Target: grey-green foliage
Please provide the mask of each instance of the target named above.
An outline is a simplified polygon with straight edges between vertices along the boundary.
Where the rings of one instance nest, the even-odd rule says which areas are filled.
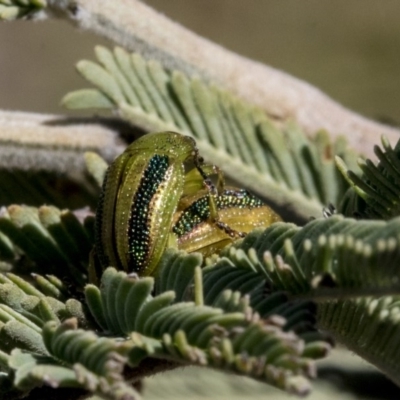
[[[264,400],[268,399],[279,400],[288,400],[288,395],[284,392],[279,391],[272,387],[267,387],[256,381],[244,378],[238,379],[235,375],[223,374],[218,371],[196,367],[173,371],[158,375],[156,379],[146,379],[144,383],[144,398],[148,400],[187,400],[201,400],[208,399],[221,400],[225,399],[236,400],[250,399],[255,400]],[[313,383],[313,391],[305,399],[310,400],[330,400],[334,399],[347,400],[373,400],[368,394],[364,396],[352,393],[343,383],[347,382],[344,376],[337,374],[331,370],[329,375],[334,377],[331,382],[319,379]],[[354,374],[349,376],[349,381],[354,384],[360,384],[360,392],[366,387],[362,385],[362,378],[367,378],[369,383],[382,383],[372,381],[371,376],[367,376],[368,372],[367,367],[361,368],[353,362],[349,365],[348,361],[357,358],[353,355],[340,354],[342,362],[354,370]]]
[[[0,385],[0,392],[4,398],[19,398],[35,387],[41,386],[43,383],[56,384],[63,381],[63,386],[69,386],[72,372],[57,366],[50,358],[44,341],[43,330],[47,322],[57,323],[68,318],[79,320],[82,326],[86,326],[86,318],[84,314],[82,304],[76,299],[70,299],[61,301],[51,295],[47,295],[36,286],[31,284],[25,279],[13,274],[1,274],[0,283],[0,369],[2,373],[2,379]],[[53,285],[55,293],[62,284],[55,277],[41,278],[47,281],[47,287]],[[35,364],[41,364],[36,369]]]
[[[85,290],[86,299],[90,312],[85,313],[83,304],[73,298],[63,302],[45,294],[34,286],[12,274],[3,275],[0,286],[0,369],[8,374],[8,378],[21,395],[44,383],[53,386],[82,388],[110,399],[136,399],[137,395],[124,380],[123,367],[134,367],[146,357],[169,360],[182,365],[192,364],[205,365],[250,376],[294,393],[303,394],[310,390],[306,377],[315,375],[312,359],[322,356],[330,348],[327,343],[314,340],[312,348],[304,345],[304,340],[291,330],[284,329],[284,318],[261,319],[249,308],[226,311],[217,304],[213,307],[185,301],[173,303],[175,295],[172,290],[152,297],[153,278],[139,278],[108,268],[103,275],[101,288],[89,284]],[[185,263],[185,256],[181,256],[181,262]]]
[[[85,177],[76,179],[76,176],[69,176],[55,172],[18,170],[10,168],[0,168],[0,206],[6,206],[16,204],[24,204],[32,206],[40,206],[43,204],[51,204],[59,207],[63,207],[72,209],[81,208],[89,206],[94,208],[97,202],[98,193],[93,182]]]
[[[176,365],[199,364],[247,375],[294,393],[302,394],[309,390],[308,377],[314,375],[313,359],[325,356],[330,347],[329,341],[315,330],[315,309],[307,302],[289,303],[286,295],[281,293],[265,298],[258,284],[254,291],[245,291],[253,281],[244,275],[239,277],[243,284],[234,288],[223,282],[221,278],[213,278],[220,295],[204,279],[205,304],[193,304],[193,273],[203,262],[201,256],[194,254],[187,255],[170,250],[164,255],[157,283],[158,288],[153,295],[154,278],[140,278],[110,269],[103,274],[101,288],[87,284],[84,298],[79,292],[87,278],[87,262],[93,239],[90,227],[91,217],[85,224],[79,221],[73,213],[46,206],[39,209],[23,206],[11,206],[0,218],[1,240],[8,249],[1,257],[23,275],[4,273],[0,276],[0,369],[4,374],[0,389],[9,395],[17,389],[16,398],[43,384],[78,388],[96,393],[105,398],[116,399],[123,396],[131,400],[138,396],[126,383],[122,372],[124,367],[133,368],[143,359],[171,359]],[[214,293],[210,301],[207,294]]]
[[[14,384],[22,396],[31,390],[44,384],[54,387],[75,388],[83,389],[97,394],[102,398],[132,400],[140,398],[139,394],[127,383],[122,379],[122,370],[125,364],[126,356],[129,347],[114,340],[98,337],[94,332],[77,329],[76,319],[67,319],[61,325],[50,321],[43,326],[42,337],[46,353],[43,357],[32,352],[23,352],[18,348],[13,350],[9,356],[1,351],[0,356],[14,376]]]
[[[175,295],[173,291],[166,291],[154,297],[151,294],[153,287],[153,278],[144,278],[132,277],[110,268],[103,273],[101,289],[91,284],[86,289],[86,298],[90,309],[96,320],[104,332],[125,336],[133,332],[132,339],[135,345],[127,356],[132,364],[138,364],[145,356],[164,358],[185,364],[206,365],[243,374],[272,384],[288,391],[300,394],[309,391],[309,385],[302,375],[308,376],[313,375],[313,368],[310,356],[314,358],[320,355],[310,351],[301,339],[292,331],[284,332],[284,319],[262,319],[249,307],[226,310],[217,303],[212,306],[197,304],[189,301],[173,303]],[[325,344],[319,344],[325,351],[330,347]],[[185,256],[181,256],[181,262],[185,264]],[[314,339],[314,348],[318,346]]]
[[[21,393],[50,381],[62,386],[75,386],[114,399],[109,393],[126,393],[131,389],[125,385],[122,373],[123,365],[133,368],[144,359],[168,359],[180,365],[192,364],[207,365],[254,377],[290,391],[302,393],[308,389],[307,376],[313,374],[312,359],[322,357],[329,351],[329,339],[316,330],[315,322],[347,343],[356,351],[395,378],[398,319],[397,298],[342,300],[343,296],[398,293],[398,241],[399,221],[358,221],[337,216],[311,221],[303,228],[287,223],[277,223],[263,231],[255,231],[242,240],[225,249],[221,255],[207,260],[203,273],[204,304],[193,303],[195,288],[193,284],[194,270],[204,263],[201,256],[169,250],[163,255],[153,292],[154,279],[133,277],[109,268],[103,276],[100,289],[93,285],[86,286],[84,299],[61,280],[59,276],[72,276],[68,269],[54,270],[54,262],[65,262],[65,254],[69,254],[68,262],[75,263],[72,237],[86,234],[88,242],[93,243],[92,237],[77,220],[68,224],[61,218],[63,214],[52,207],[45,207],[38,211],[32,208],[18,207],[22,217],[17,222],[5,214],[0,221],[23,231],[26,240],[38,239],[40,247],[24,248],[13,241],[18,237],[2,233],[14,257],[7,260],[18,268],[18,262],[26,257],[46,275],[34,274],[33,285],[14,273],[2,274],[0,286],[0,366]],[[60,256],[51,263],[34,254],[45,249]],[[87,260],[90,246],[83,246],[78,253]],[[318,300],[317,308],[309,300]],[[105,334],[109,339],[98,339]]]
[[[89,329],[94,325],[85,309],[85,305],[75,298],[68,298],[68,288],[55,276],[40,276],[35,273],[33,284],[14,274],[8,273],[0,276],[0,369],[2,373],[2,379],[0,383],[0,393],[8,398],[20,398],[26,396],[32,389],[40,387],[44,384],[53,387],[77,388],[84,389],[110,399],[135,399],[140,396],[123,380],[122,371],[125,364],[123,357],[132,346],[128,348],[114,339],[101,338]]]
[[[307,342],[308,338],[316,340],[317,334],[311,331],[301,332],[302,327],[316,316],[304,303],[296,305],[287,301],[288,297],[318,301],[318,324],[345,342],[355,351],[381,368],[392,377],[396,377],[396,358],[393,349],[397,344],[397,306],[392,307],[390,298],[382,297],[377,300],[371,298],[339,300],[344,297],[376,296],[399,292],[399,244],[398,234],[400,223],[398,219],[388,221],[359,221],[338,216],[311,221],[303,228],[288,223],[277,223],[263,232],[253,232],[243,240],[224,250],[221,258],[210,262],[212,265],[204,269],[205,303],[212,305],[217,300],[220,306],[244,308],[249,305],[264,317],[276,313],[287,318],[286,324]],[[193,271],[198,262],[196,255],[190,255],[183,264],[175,253],[167,253],[161,263],[156,288],[157,294],[169,290],[174,290],[179,301],[191,296],[190,285],[193,279]],[[379,300],[380,313],[371,313],[369,306]],[[357,314],[363,328],[358,329],[351,323]],[[105,166],[97,161],[97,173],[102,176]],[[249,296],[248,303],[244,303],[241,295],[234,299],[234,293]],[[382,339],[376,348],[365,343],[375,344],[378,339]],[[375,335],[378,328],[386,335]]]
[[[380,221],[359,221],[341,216],[333,216],[329,218],[313,220],[302,228],[286,223],[276,223],[261,233],[255,230],[244,239],[223,250],[221,263],[226,264],[226,258],[230,259],[232,264],[238,265],[242,263],[250,265],[266,278],[271,286],[270,290],[285,290],[293,296],[314,299],[338,297],[398,293],[400,289],[399,275],[400,261],[399,241],[400,219],[396,218],[388,222]]]
[[[178,71],[167,71],[154,61],[146,61],[138,54],[129,54],[119,47],[112,52],[98,45],[95,52],[99,63],[80,61],[77,66],[78,70],[97,89],[84,89],[70,93],[64,97],[63,102],[69,109],[96,108],[116,109],[121,117],[148,131],[171,130],[194,136],[201,153],[208,161],[216,164],[240,185],[245,186],[262,196],[285,208],[304,220],[312,216],[319,216],[324,205],[330,203],[337,204],[346,189],[345,183],[335,167],[333,155],[339,155],[354,167],[354,156],[349,150],[343,137],[332,143],[326,132],[320,131],[313,140],[308,139],[293,123],[277,129],[261,110],[245,103],[214,86],[210,86],[196,78],[190,79]]]
[[[336,161],[340,170],[351,186],[340,205],[340,211],[346,215],[355,215],[359,217],[371,219],[389,219],[398,216],[400,213],[399,198],[400,200],[400,190],[399,186],[400,178],[400,140],[393,149],[386,137],[382,137],[381,142],[382,142],[383,150],[377,145],[373,147],[379,162],[376,166],[371,160],[358,159],[358,164],[364,174],[360,177],[347,167],[345,163],[338,157]]]
[[[245,312],[249,309],[256,311],[263,319],[278,315],[286,319],[282,328],[286,331],[293,331],[306,342],[306,351],[320,351],[320,357],[326,353],[327,349],[322,343],[328,338],[313,328],[315,321],[315,305],[309,300],[299,300],[289,301],[288,293],[283,290],[278,289],[273,292],[268,290],[269,284],[264,274],[255,268],[253,264],[243,257],[232,262],[227,257],[216,259],[207,267],[203,268],[204,303],[210,306],[218,306],[227,311],[238,310]],[[168,250],[165,254],[160,265],[156,283],[156,293],[163,293],[168,290],[174,290],[176,294],[176,300],[181,301],[193,295],[192,290],[194,270],[199,263],[197,254],[188,255],[183,258],[179,252]]]
[[[85,290],[86,299],[70,298],[69,288],[55,275],[34,275],[34,285],[11,273],[2,275],[0,286],[0,366],[22,393],[44,383],[55,382],[60,386],[72,386],[89,390],[106,398],[119,398],[109,393],[122,393],[130,398],[137,396],[125,383],[122,372],[124,365],[133,368],[144,359],[166,359],[182,365],[191,364],[206,365],[247,375],[293,392],[302,393],[308,390],[307,376],[314,374],[312,359],[325,356],[330,347],[326,337],[315,329],[315,320],[323,328],[339,337],[353,349],[395,378],[397,369],[398,303],[396,296],[373,300],[368,298],[343,300],[343,296],[357,296],[372,293],[398,293],[398,234],[400,221],[360,221],[334,216],[327,219],[314,220],[302,228],[286,223],[278,223],[263,231],[255,231],[242,240],[225,249],[220,256],[209,259],[203,273],[204,304],[193,303],[194,294],[193,277],[195,269],[203,264],[202,256],[169,250],[164,254],[153,291],[154,278],[139,278],[110,268],[103,274],[101,288],[89,284]],[[45,273],[53,271],[50,264],[34,258]],[[71,235],[83,229],[75,224],[64,227]],[[29,212],[26,217],[37,223],[35,215]],[[356,273],[352,265],[360,266],[362,273]],[[36,230],[25,233],[28,237],[36,235]],[[310,301],[318,300],[317,309]],[[53,246],[59,246],[62,241],[54,241]]]
[[[34,272],[58,275],[61,279],[66,279],[77,287],[81,287],[85,284],[89,252],[92,246],[93,226],[93,219],[90,215],[86,217],[83,224],[78,220],[77,215],[68,210],[60,210],[53,206],[43,206],[39,208],[25,206],[14,205],[2,210],[0,220],[0,257],[5,262],[21,271],[34,269]],[[22,253],[24,257],[20,258]]]
[[[26,18],[36,13],[47,5],[47,0],[0,0],[0,20],[13,20],[21,18]]]
[[[317,325],[332,334],[354,351],[374,364],[392,379],[399,384],[398,346],[400,334],[399,280],[400,250],[399,241],[400,219],[396,218],[388,222],[380,221],[360,221],[334,216],[325,220],[312,221],[302,228],[282,223],[275,224],[263,232],[254,231],[243,240],[224,250],[219,259],[213,261],[213,265],[204,269],[205,283],[209,274],[213,274],[212,280],[228,275],[233,268],[241,270],[242,275],[251,272],[255,281],[264,280],[263,284],[273,295],[280,291],[285,291],[288,297],[294,299],[314,299],[317,303]],[[226,285],[232,285],[231,280],[227,280]],[[398,294],[395,296],[383,296],[386,294]],[[364,295],[377,296],[356,298]]]
[[[398,295],[374,298],[370,297],[357,299],[337,300],[328,301],[320,304],[318,308],[317,318],[321,329],[325,329],[332,333],[338,340],[383,371],[395,384],[400,385],[399,373],[400,369],[399,361],[400,315],[400,297]]]

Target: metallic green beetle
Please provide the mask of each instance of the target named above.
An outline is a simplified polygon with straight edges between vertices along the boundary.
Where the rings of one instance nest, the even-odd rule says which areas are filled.
[[[216,207],[218,213],[218,223],[212,222],[210,220],[210,208],[208,204],[208,193],[204,190],[199,191],[195,194],[183,197],[180,202],[173,218],[171,234],[177,248],[190,252],[200,252],[205,256],[209,256],[218,252],[232,241],[232,237],[226,233],[225,229],[218,226],[219,222],[227,226],[232,230],[245,235],[256,228],[264,228],[275,222],[281,221],[280,216],[259,199],[246,190],[226,186],[215,198]]]
[[[192,138],[171,132],[163,132],[145,135],[130,145],[110,166],[106,174],[96,214],[96,253],[103,267],[111,265],[129,272],[136,272],[146,276],[153,272],[168,242],[172,218],[185,187],[185,162],[192,161],[197,172],[188,182],[188,193],[195,191],[197,184],[208,187],[211,196],[216,195],[216,189],[200,166],[203,162]]]
[[[219,179],[219,193],[207,174],[220,174],[216,167],[204,164],[193,139],[174,132],[159,132],[145,135],[130,145],[110,166],[105,177],[96,214],[96,234],[95,249],[102,268],[112,265],[128,272],[135,272],[141,275],[150,275],[154,273],[161,256],[169,242],[189,251],[201,251],[202,247],[210,249],[218,248],[235,238],[241,237],[247,232],[261,224],[253,221],[264,219],[264,226],[270,225],[276,218],[264,218],[269,212],[270,208],[262,204],[256,207],[249,206],[250,194],[245,195],[238,189],[235,196],[222,191],[222,180]],[[207,244],[199,239],[202,234],[198,225],[193,224],[191,237],[187,232],[178,233],[178,215],[194,219],[198,218],[189,210],[191,203],[195,207],[201,203],[208,211],[200,217],[203,226],[208,225]],[[242,208],[241,214],[249,223],[240,225],[235,222],[238,217],[237,198],[241,198],[242,205],[247,204],[247,209]],[[192,163],[195,167],[187,173],[185,169],[188,163]],[[214,247],[209,243],[213,241],[220,243]],[[199,244],[191,247],[190,242]],[[236,195],[236,203],[231,201]],[[255,198],[251,197],[250,204]]]

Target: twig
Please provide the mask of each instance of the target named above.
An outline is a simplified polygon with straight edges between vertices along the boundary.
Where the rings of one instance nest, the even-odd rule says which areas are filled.
[[[116,132],[121,129],[120,124],[112,120],[100,119],[89,122],[85,119],[67,119],[61,116],[18,112],[0,111],[0,168],[16,168],[22,170],[42,170],[65,173],[82,173],[84,164],[83,152],[88,151],[95,151],[107,160],[111,161],[125,148],[119,140]]]
[[[62,16],[72,21],[81,28],[88,29],[108,38],[130,50],[141,52],[146,57],[157,59],[167,68],[177,68],[191,75],[196,74],[209,81],[215,82],[232,91],[244,99],[264,109],[267,113],[278,121],[295,120],[308,134],[313,134],[320,129],[327,129],[333,137],[342,134],[346,135],[352,146],[369,157],[374,158],[373,145],[379,140],[379,136],[384,133],[393,144],[397,141],[400,131],[364,118],[343,107],[309,84],[273,68],[245,58],[227,50],[197,35],[174,22],[137,0],[101,0],[50,0],[48,15]]]

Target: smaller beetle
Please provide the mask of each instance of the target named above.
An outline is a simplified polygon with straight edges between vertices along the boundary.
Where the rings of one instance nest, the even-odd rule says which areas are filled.
[[[173,241],[178,248],[190,252],[196,251],[208,256],[217,253],[224,247],[231,242],[234,237],[242,236],[259,227],[266,227],[281,220],[280,216],[259,199],[244,189],[226,187],[215,199],[218,216],[218,221],[214,222],[210,219],[210,208],[208,202],[208,193],[203,190],[193,195],[182,198],[177,211],[174,215],[172,226]],[[235,232],[230,236],[229,231]],[[225,227],[229,227],[228,233]],[[223,224],[222,228],[219,224]]]

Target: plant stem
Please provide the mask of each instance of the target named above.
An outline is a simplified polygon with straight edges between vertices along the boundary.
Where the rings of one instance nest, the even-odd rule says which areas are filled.
[[[367,119],[343,107],[309,84],[278,70],[238,55],[197,35],[137,0],[104,0],[100,3],[96,0],[49,0],[48,15],[67,18],[81,28],[93,31],[132,51],[138,51],[146,57],[158,60],[167,68],[180,70],[190,75],[196,74],[207,81],[211,81],[233,92],[243,99],[264,109],[266,113],[279,122],[283,121],[294,120],[310,135],[322,128],[328,130],[333,137],[344,134],[353,147],[374,160],[373,146],[382,134],[386,135],[392,144],[396,142],[400,133],[398,129],[386,126]]]
[[[81,174],[85,170],[83,154],[86,151],[95,151],[108,161],[110,161],[125,148],[119,141],[117,131],[121,130],[120,123],[111,124],[113,120],[100,119],[96,120],[78,119],[69,119],[61,116],[29,113],[0,111],[0,168],[24,170],[42,170],[72,174],[76,173]]]

